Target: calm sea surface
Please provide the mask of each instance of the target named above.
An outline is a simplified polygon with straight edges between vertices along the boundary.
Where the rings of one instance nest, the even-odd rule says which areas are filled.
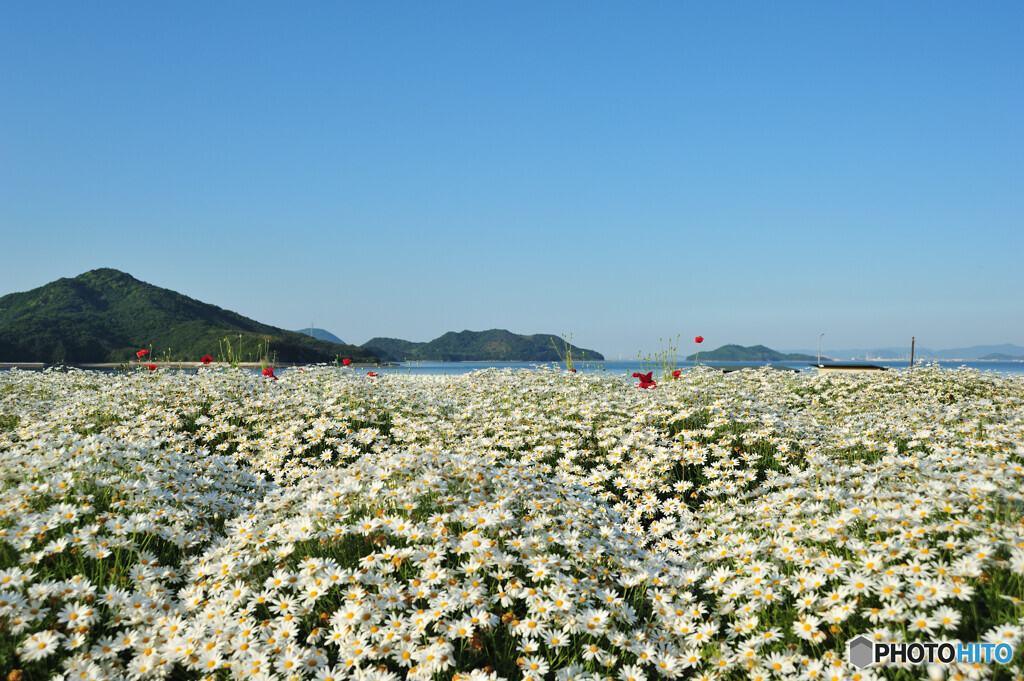
[[[485,369],[535,370],[539,367],[565,367],[551,363],[521,362],[448,362],[424,361],[371,369],[381,373],[391,373],[403,375],[461,375]],[[580,372],[630,376],[634,372],[645,372],[654,370],[656,375],[661,373],[661,367],[646,364],[639,360],[619,360],[621,361],[585,362],[574,363],[574,367]],[[954,369],[963,367],[1005,376],[1024,374],[1024,361],[953,361],[939,360],[934,362],[916,362],[915,367],[933,363],[943,368]],[[809,362],[781,362],[771,363],[710,361],[700,363],[712,367],[753,367],[772,366],[785,367],[808,373],[816,372]],[[899,370],[908,368],[909,361],[871,361],[866,363]],[[676,366],[683,371],[691,369],[694,365],[680,360]],[[278,375],[296,369],[279,367],[275,370]],[[120,369],[96,370],[112,374]],[[196,370],[191,368],[182,370],[191,373]],[[360,371],[371,370],[365,367],[355,370]],[[259,374],[260,368],[250,370]],[[10,370],[0,367],[0,371]]]
[[[438,375],[458,375],[489,368],[530,370],[540,366],[554,367],[550,363],[545,365],[527,362],[412,362],[396,367],[386,367],[382,371],[401,374]],[[575,363],[574,367],[579,371],[586,373],[602,372],[613,375],[630,375],[634,372],[654,370],[660,374],[660,367],[646,366],[640,360],[622,360],[597,362]],[[1004,361],[948,361],[940,360],[933,363],[945,368],[953,369],[963,367],[1003,375],[1024,374],[1024,362]],[[817,371],[807,362],[778,362],[774,363],[738,362],[712,362],[700,362],[710,367],[756,367],[768,365],[791,368],[806,372]],[[895,369],[907,369],[909,361],[872,361],[864,363]],[[676,366],[685,371],[694,365],[680,360]],[[924,366],[919,362],[915,362],[915,366]]]

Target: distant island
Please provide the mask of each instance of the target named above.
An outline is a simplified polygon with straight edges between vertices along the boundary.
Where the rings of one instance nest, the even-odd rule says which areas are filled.
[[[990,353],[980,358],[981,360],[996,361],[1024,361],[1024,356],[1011,355],[1003,353]]]
[[[261,357],[289,363],[322,363],[346,357],[361,363],[377,363],[376,354],[362,347],[317,340],[306,335],[263,324],[238,314],[141,281],[115,269],[106,268],[89,271],[72,279],[63,278],[33,290],[0,297],[0,362],[119,363],[137,359],[139,349],[148,349],[147,360],[198,361],[206,354],[219,361],[260,361]]]
[[[522,335],[499,329],[483,331],[473,331],[449,332],[429,342],[415,342],[392,338],[374,338],[364,343],[362,347],[388,361],[514,361],[559,362],[565,360],[566,344],[563,338],[549,334]],[[569,343],[568,347],[575,361],[604,359],[603,355],[593,350],[580,348]]]
[[[728,344],[707,352],[700,352],[699,359],[711,361],[738,361],[761,362],[800,361],[817,361],[818,356],[799,353],[782,353],[762,345],[748,346],[743,346],[732,344]],[[696,353],[685,358],[690,361],[695,361],[699,357]],[[821,356],[823,360],[828,358]]]

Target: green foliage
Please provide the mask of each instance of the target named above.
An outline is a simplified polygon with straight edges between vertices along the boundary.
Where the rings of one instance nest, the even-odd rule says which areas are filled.
[[[562,350],[560,351],[553,337],[551,339],[551,343],[558,357],[560,362],[564,363],[567,370],[571,371],[575,371],[574,366],[573,352],[576,348],[571,344],[572,334],[570,333],[569,337],[562,335]],[[582,358],[585,360],[585,350]]]
[[[374,362],[377,358],[367,349],[318,340],[302,334],[262,324],[233,312],[137,280],[127,274],[111,269],[97,269],[71,279],[61,279],[29,292],[11,294],[0,298],[0,360],[16,362],[124,362],[136,359],[139,348],[156,348],[161,353],[159,360],[196,362],[206,355],[216,355],[220,344],[226,339],[231,339],[236,361],[259,361],[266,356],[267,343],[272,344],[278,360],[284,362],[332,362],[338,355],[362,362]]]
[[[638,355],[642,365],[642,374],[650,372],[658,377],[657,380],[666,381],[673,379],[673,374],[677,369],[677,356],[679,340],[678,333],[674,342],[670,338],[666,349],[664,339],[658,338],[661,345],[659,352],[645,356]]]
[[[493,329],[480,332],[471,331],[449,332],[429,342],[421,343],[391,338],[374,338],[361,346],[383,358],[395,361],[413,360],[464,361],[515,361],[560,362],[564,359],[557,350],[559,342],[564,345],[564,353],[602,361],[604,356],[592,350],[579,348],[552,334],[519,335],[505,330]]]

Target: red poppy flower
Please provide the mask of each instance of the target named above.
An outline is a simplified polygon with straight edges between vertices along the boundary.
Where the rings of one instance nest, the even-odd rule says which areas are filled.
[[[352,360],[348,358],[344,358],[341,363],[345,366],[349,366],[352,362]]]
[[[156,364],[147,364],[146,366],[150,371],[155,370],[158,368]]]
[[[368,371],[366,375],[370,377],[377,377],[378,375],[376,372],[372,371]]]
[[[703,336],[696,336],[694,340],[695,340],[695,343],[699,344],[703,342],[704,340]]]
[[[268,377],[274,377],[274,368],[272,367],[265,367],[262,371],[262,375]]]
[[[201,361],[203,365],[209,364],[213,362],[213,358],[209,355],[206,355],[202,357]]]
[[[671,373],[674,379],[679,379],[681,375],[681,370],[675,370]]]
[[[573,368],[571,368],[567,370],[572,373],[577,373],[577,370]]]
[[[642,375],[638,372],[634,372],[631,376],[635,378],[640,378],[641,376]]]
[[[637,371],[637,377],[639,378],[640,382],[637,387],[641,389],[648,389],[655,388],[657,384],[653,379],[653,372],[649,372],[646,374],[640,374]]]
[[[146,349],[140,349],[136,354],[137,358],[141,358],[148,354],[149,351]]]

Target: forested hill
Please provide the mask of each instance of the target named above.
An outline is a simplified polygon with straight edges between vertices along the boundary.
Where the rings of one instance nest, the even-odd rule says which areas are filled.
[[[817,356],[797,353],[782,353],[762,345],[750,346],[741,346],[733,344],[728,344],[711,351],[700,353],[699,359],[710,361],[750,361],[754,362],[769,361],[815,361]],[[698,358],[696,353],[685,359],[692,361]]]
[[[562,338],[549,334],[520,335],[505,330],[493,329],[484,331],[449,332],[429,342],[415,342],[391,338],[373,338],[362,346],[383,358],[391,361],[418,360],[463,361],[518,361],[557,362],[565,360],[566,344]],[[604,360],[603,356],[595,351],[569,345],[574,360]]]
[[[258,361],[269,340],[270,358],[280,362],[328,362],[347,357],[357,361],[376,361],[372,352],[360,347],[327,342],[261,323],[223,309],[135,279],[131,275],[112,269],[96,269],[71,279],[63,278],[27,292],[15,293],[0,298],[0,362],[121,362],[135,358],[139,348],[151,349],[150,358],[177,361],[199,361],[205,354],[227,362],[227,342],[231,344],[231,358],[240,361]]]

